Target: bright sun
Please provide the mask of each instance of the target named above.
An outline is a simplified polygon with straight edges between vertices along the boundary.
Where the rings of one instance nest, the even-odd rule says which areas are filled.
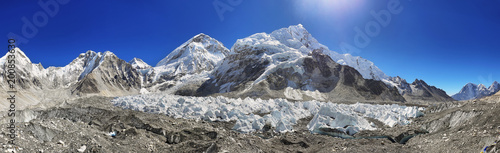
[[[333,15],[337,16],[338,15],[343,15],[349,12],[355,11],[357,9],[362,5],[364,1],[362,0],[307,0],[303,1],[296,1],[297,8],[301,11],[311,12],[315,12],[324,15],[332,16]]]

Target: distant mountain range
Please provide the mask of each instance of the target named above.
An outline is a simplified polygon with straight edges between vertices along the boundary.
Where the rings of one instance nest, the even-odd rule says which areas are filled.
[[[486,86],[482,84],[477,85],[473,83],[469,83],[464,86],[460,91],[460,92],[452,96],[455,100],[464,100],[479,99],[485,97],[490,96],[500,91],[500,83],[499,83],[496,81],[494,81],[488,88],[484,87]]]
[[[421,80],[416,80],[411,84],[399,77],[389,77],[370,61],[350,54],[340,54],[330,50],[325,46],[319,43],[301,24],[274,31],[270,34],[260,33],[238,40],[230,50],[218,41],[204,34],[197,35],[187,41],[172,52],[153,67],[136,57],[127,63],[109,51],[103,53],[91,51],[81,54],[69,64],[63,67],[50,67],[45,69],[41,64],[33,64],[23,51],[16,49],[16,65],[19,105],[26,107],[37,103],[68,99],[83,96],[101,95],[106,96],[118,96],[154,92],[163,92],[181,95],[200,96],[210,96],[221,95],[229,97],[280,98],[295,100],[352,101],[454,101],[444,91],[428,84]],[[2,87],[0,93],[0,98],[6,98],[5,63],[6,55],[0,59],[0,83]],[[3,102],[0,107],[8,107]]]

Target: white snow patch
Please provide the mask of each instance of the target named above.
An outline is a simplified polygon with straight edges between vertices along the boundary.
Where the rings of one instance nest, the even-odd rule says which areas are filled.
[[[141,88],[140,91],[141,94],[146,94],[150,92],[146,89],[144,88]]]
[[[285,88],[284,94],[286,98],[292,99],[295,100],[302,100],[303,98],[302,99],[302,94],[301,92],[290,87],[286,87],[288,88]]]
[[[86,145],[81,146],[79,149],[76,150],[80,152],[85,152],[86,148]]]

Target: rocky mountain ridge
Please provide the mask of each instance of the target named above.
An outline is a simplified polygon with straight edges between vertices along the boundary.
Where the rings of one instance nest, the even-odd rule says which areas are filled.
[[[19,99],[17,104],[18,108],[22,108],[38,104],[39,103],[49,101],[64,101],[71,98],[90,95],[112,96],[116,96],[133,94],[137,94],[140,88],[141,83],[139,74],[131,65],[117,57],[116,55],[109,51],[105,53],[90,51],[81,54],[69,64],[63,67],[51,67],[45,68],[40,64],[33,64],[23,51],[18,48],[15,49],[16,71],[16,83],[18,92],[16,95]],[[6,69],[5,64],[6,56],[11,54],[7,54],[0,59],[1,68],[0,75],[0,80],[4,85],[6,78],[5,71]],[[7,91],[7,86],[2,85],[0,90]],[[7,97],[6,92],[1,92],[0,97]],[[1,107],[7,107],[2,102]]]
[[[205,34],[196,35],[174,50],[154,67],[137,58],[127,62],[119,58],[111,52],[100,52],[88,51],[79,55],[75,60],[63,67],[50,67],[45,69],[41,64],[33,64],[20,48],[16,48],[17,64],[18,80],[21,91],[19,97],[28,103],[34,104],[45,101],[95,95],[106,96],[115,96],[154,92],[167,92],[182,95],[195,95],[199,96],[216,95],[224,95],[230,97],[248,97],[281,98],[293,100],[309,100],[332,101],[340,100],[357,101],[373,100],[378,101],[410,101],[417,100],[450,101],[445,92],[420,80],[410,84],[400,77],[389,77],[371,62],[365,59],[347,54],[338,54],[318,42],[301,24],[274,31],[270,34],[258,33],[243,39],[238,39],[230,50],[218,41]],[[0,81],[5,82],[4,68],[0,73]],[[0,64],[4,65],[6,56],[0,58]]]
[[[441,89],[428,85],[425,81],[417,79],[413,82],[411,84],[406,81],[407,80],[400,78],[402,77],[396,76],[398,77],[391,77],[387,80],[389,80],[394,83],[395,83],[395,87],[399,90],[400,94],[403,95],[404,98],[409,101],[454,101],[454,99],[452,98]]]
[[[466,100],[479,99],[485,97],[490,96],[500,91],[500,83],[499,83],[496,81],[494,81],[488,88],[484,87],[486,86],[482,84],[477,85],[473,83],[469,83],[464,86],[460,91],[460,92],[452,96],[455,100]]]

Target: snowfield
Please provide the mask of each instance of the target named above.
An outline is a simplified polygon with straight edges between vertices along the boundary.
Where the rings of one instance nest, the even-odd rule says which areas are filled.
[[[246,133],[258,131],[262,129],[266,123],[276,128],[276,132],[285,132],[294,131],[293,127],[299,119],[314,116],[308,125],[309,130],[313,133],[320,133],[319,128],[330,128],[339,130],[352,135],[362,130],[372,130],[376,129],[375,124],[368,121],[366,117],[373,118],[378,120],[391,127],[397,124],[405,125],[410,123],[410,118],[418,117],[422,115],[423,108],[416,107],[400,106],[395,104],[389,105],[377,105],[357,103],[348,105],[315,101],[295,102],[290,102],[284,99],[277,99],[267,100],[246,98],[244,99],[234,99],[223,97],[189,97],[173,95],[159,94],[147,94],[131,96],[119,97],[112,100],[113,104],[122,108],[153,113],[161,113],[171,117],[189,119],[217,121],[235,121],[234,130]]]

